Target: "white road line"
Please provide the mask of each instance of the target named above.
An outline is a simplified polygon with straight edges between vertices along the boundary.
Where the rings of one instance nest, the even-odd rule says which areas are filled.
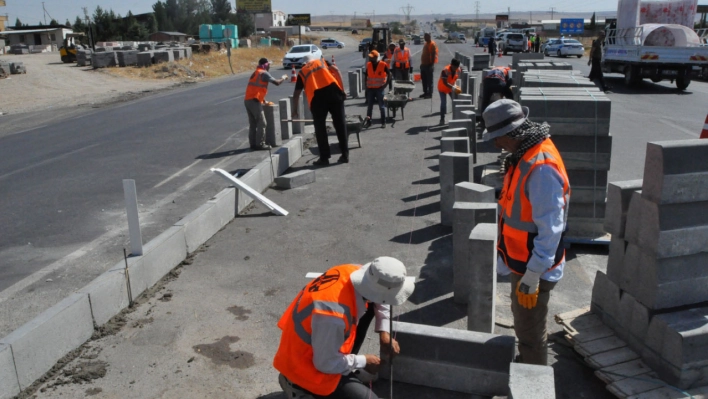
[[[9,136],[24,133],[39,129],[49,126],[47,125],[43,125],[41,126],[35,127],[20,131],[16,132],[8,133],[7,136]]]
[[[658,121],[672,128],[680,131],[687,134],[688,135],[692,137],[690,138],[696,138],[700,137],[700,132],[698,131],[694,132],[680,126],[665,119],[661,118],[662,119],[658,119]]]
[[[154,188],[158,188],[179,176],[185,171],[191,168],[204,160],[205,159],[199,159],[194,162],[181,170],[170,176],[153,187]],[[227,139],[224,143],[219,146],[211,151],[210,150],[210,155],[225,146],[231,138],[248,129],[248,127],[244,127],[229,137]]]
[[[1,179],[38,167],[42,166],[61,159],[65,158],[69,156],[86,150],[95,147],[99,145],[99,143],[93,144],[61,155],[56,157],[45,160],[32,165],[27,166],[23,168],[7,173],[3,175],[0,175],[0,179]]]
[[[228,102],[236,100],[240,98],[244,97],[244,95],[241,95],[239,96],[222,101],[215,104],[213,105],[219,105]]]

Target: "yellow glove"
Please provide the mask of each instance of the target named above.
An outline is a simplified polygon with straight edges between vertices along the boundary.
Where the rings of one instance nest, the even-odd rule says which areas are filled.
[[[539,291],[540,279],[541,274],[527,269],[527,271],[517,285],[516,293],[519,304],[526,309],[533,309],[537,304]]]
[[[519,304],[526,309],[530,309],[534,308],[537,304],[539,290],[537,289],[534,293],[530,294],[525,294],[519,290],[521,283],[520,281],[517,285],[516,292]]]
[[[454,86],[455,93],[457,94],[461,94],[462,91],[460,87],[456,86]]]

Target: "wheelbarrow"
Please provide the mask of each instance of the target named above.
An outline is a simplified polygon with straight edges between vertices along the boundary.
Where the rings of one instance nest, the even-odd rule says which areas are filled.
[[[347,136],[352,133],[356,133],[359,148],[361,148],[360,133],[363,127],[364,121],[361,115],[350,115],[346,117]]]
[[[402,121],[405,119],[403,110],[405,106],[408,102],[408,94],[398,94],[390,92],[384,96],[384,102],[386,107],[388,111],[388,117],[395,119],[397,110],[400,108]]]
[[[394,94],[405,94],[407,95],[415,89],[415,83],[408,80],[393,80],[392,87]]]

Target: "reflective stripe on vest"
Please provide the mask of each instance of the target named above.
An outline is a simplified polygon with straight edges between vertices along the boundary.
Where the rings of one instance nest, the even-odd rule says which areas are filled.
[[[556,148],[550,139],[546,139],[527,151],[517,165],[509,169],[504,179],[504,185],[499,201],[500,206],[498,252],[508,267],[515,273],[524,274],[526,270],[526,265],[531,257],[533,250],[533,242],[538,233],[538,229],[533,220],[532,207],[527,195],[527,181],[534,168],[541,165],[550,165],[558,171],[564,182],[563,192],[565,205],[564,220],[564,225],[567,225],[568,206],[571,190],[564,164]],[[557,267],[564,258],[565,250],[561,239],[556,250],[553,267]]]
[[[452,89],[444,83],[443,76],[443,71],[447,76],[447,82],[451,85],[455,85],[456,81],[458,78],[457,69],[454,75],[451,70],[451,65],[447,65],[443,70],[439,79],[438,84],[438,91],[449,95],[452,91]]]
[[[299,75],[302,80],[309,103],[311,105],[314,97],[315,91],[328,86],[335,82],[342,92],[343,90],[342,85],[334,75],[330,71],[323,59],[319,59],[310,62],[303,66],[299,74]]]
[[[308,284],[291,303],[279,321],[278,326],[282,331],[280,343],[273,362],[274,367],[293,383],[317,395],[326,396],[331,394],[336,388],[341,378],[341,374],[327,374],[319,371],[314,365],[312,341],[312,315],[317,314],[329,316],[342,320],[344,327],[344,341],[339,349],[342,354],[350,354],[354,346],[358,321],[357,302],[357,294],[350,280],[351,274],[362,267],[357,265],[339,265],[328,270],[322,275]]]
[[[380,88],[386,85],[387,81],[386,65],[382,62],[378,62],[375,71],[373,68],[373,63],[368,61],[367,66],[367,79],[366,83],[368,88],[377,89],[375,88]]]
[[[410,68],[410,50],[407,48],[401,51],[400,47],[395,49],[394,54],[394,64],[396,68],[402,68],[406,69]]]
[[[257,69],[252,75],[248,83],[246,92],[245,96],[245,100],[249,100],[256,99],[263,102],[267,93],[268,86],[268,82],[261,81],[261,77],[262,73],[267,72],[263,69]]]

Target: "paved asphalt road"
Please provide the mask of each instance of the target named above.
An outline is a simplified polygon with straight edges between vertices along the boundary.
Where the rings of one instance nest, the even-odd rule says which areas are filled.
[[[263,158],[248,151],[247,120],[242,100],[248,75],[243,74],[147,97],[132,102],[84,112],[62,121],[20,132],[6,132],[0,127],[0,222],[4,227],[0,252],[0,337],[14,329],[119,261],[127,243],[121,179],[136,179],[145,243],[223,188],[225,184],[207,171],[214,166],[230,170],[247,169]],[[635,179],[642,176],[645,145],[647,141],[696,138],[703,124],[708,100],[708,86],[703,82],[693,82],[686,92],[680,93],[667,83],[656,84],[645,82],[639,89],[624,89],[619,76],[607,78],[613,89],[612,133],[614,137],[611,180]],[[327,59],[334,53],[338,67],[344,70],[362,63],[361,54],[355,51],[355,43],[350,37],[345,48],[324,50]],[[440,61],[435,77],[457,50],[467,54],[483,51],[468,44],[440,45]],[[273,101],[292,94],[293,84],[270,88],[268,98]],[[587,73],[586,59],[564,59]],[[413,45],[416,70],[422,46]],[[496,64],[510,63],[511,55],[496,60]],[[287,71],[273,70],[275,77]],[[435,98],[432,106],[437,109],[439,100]],[[412,94],[416,98],[421,92],[419,88]]]

